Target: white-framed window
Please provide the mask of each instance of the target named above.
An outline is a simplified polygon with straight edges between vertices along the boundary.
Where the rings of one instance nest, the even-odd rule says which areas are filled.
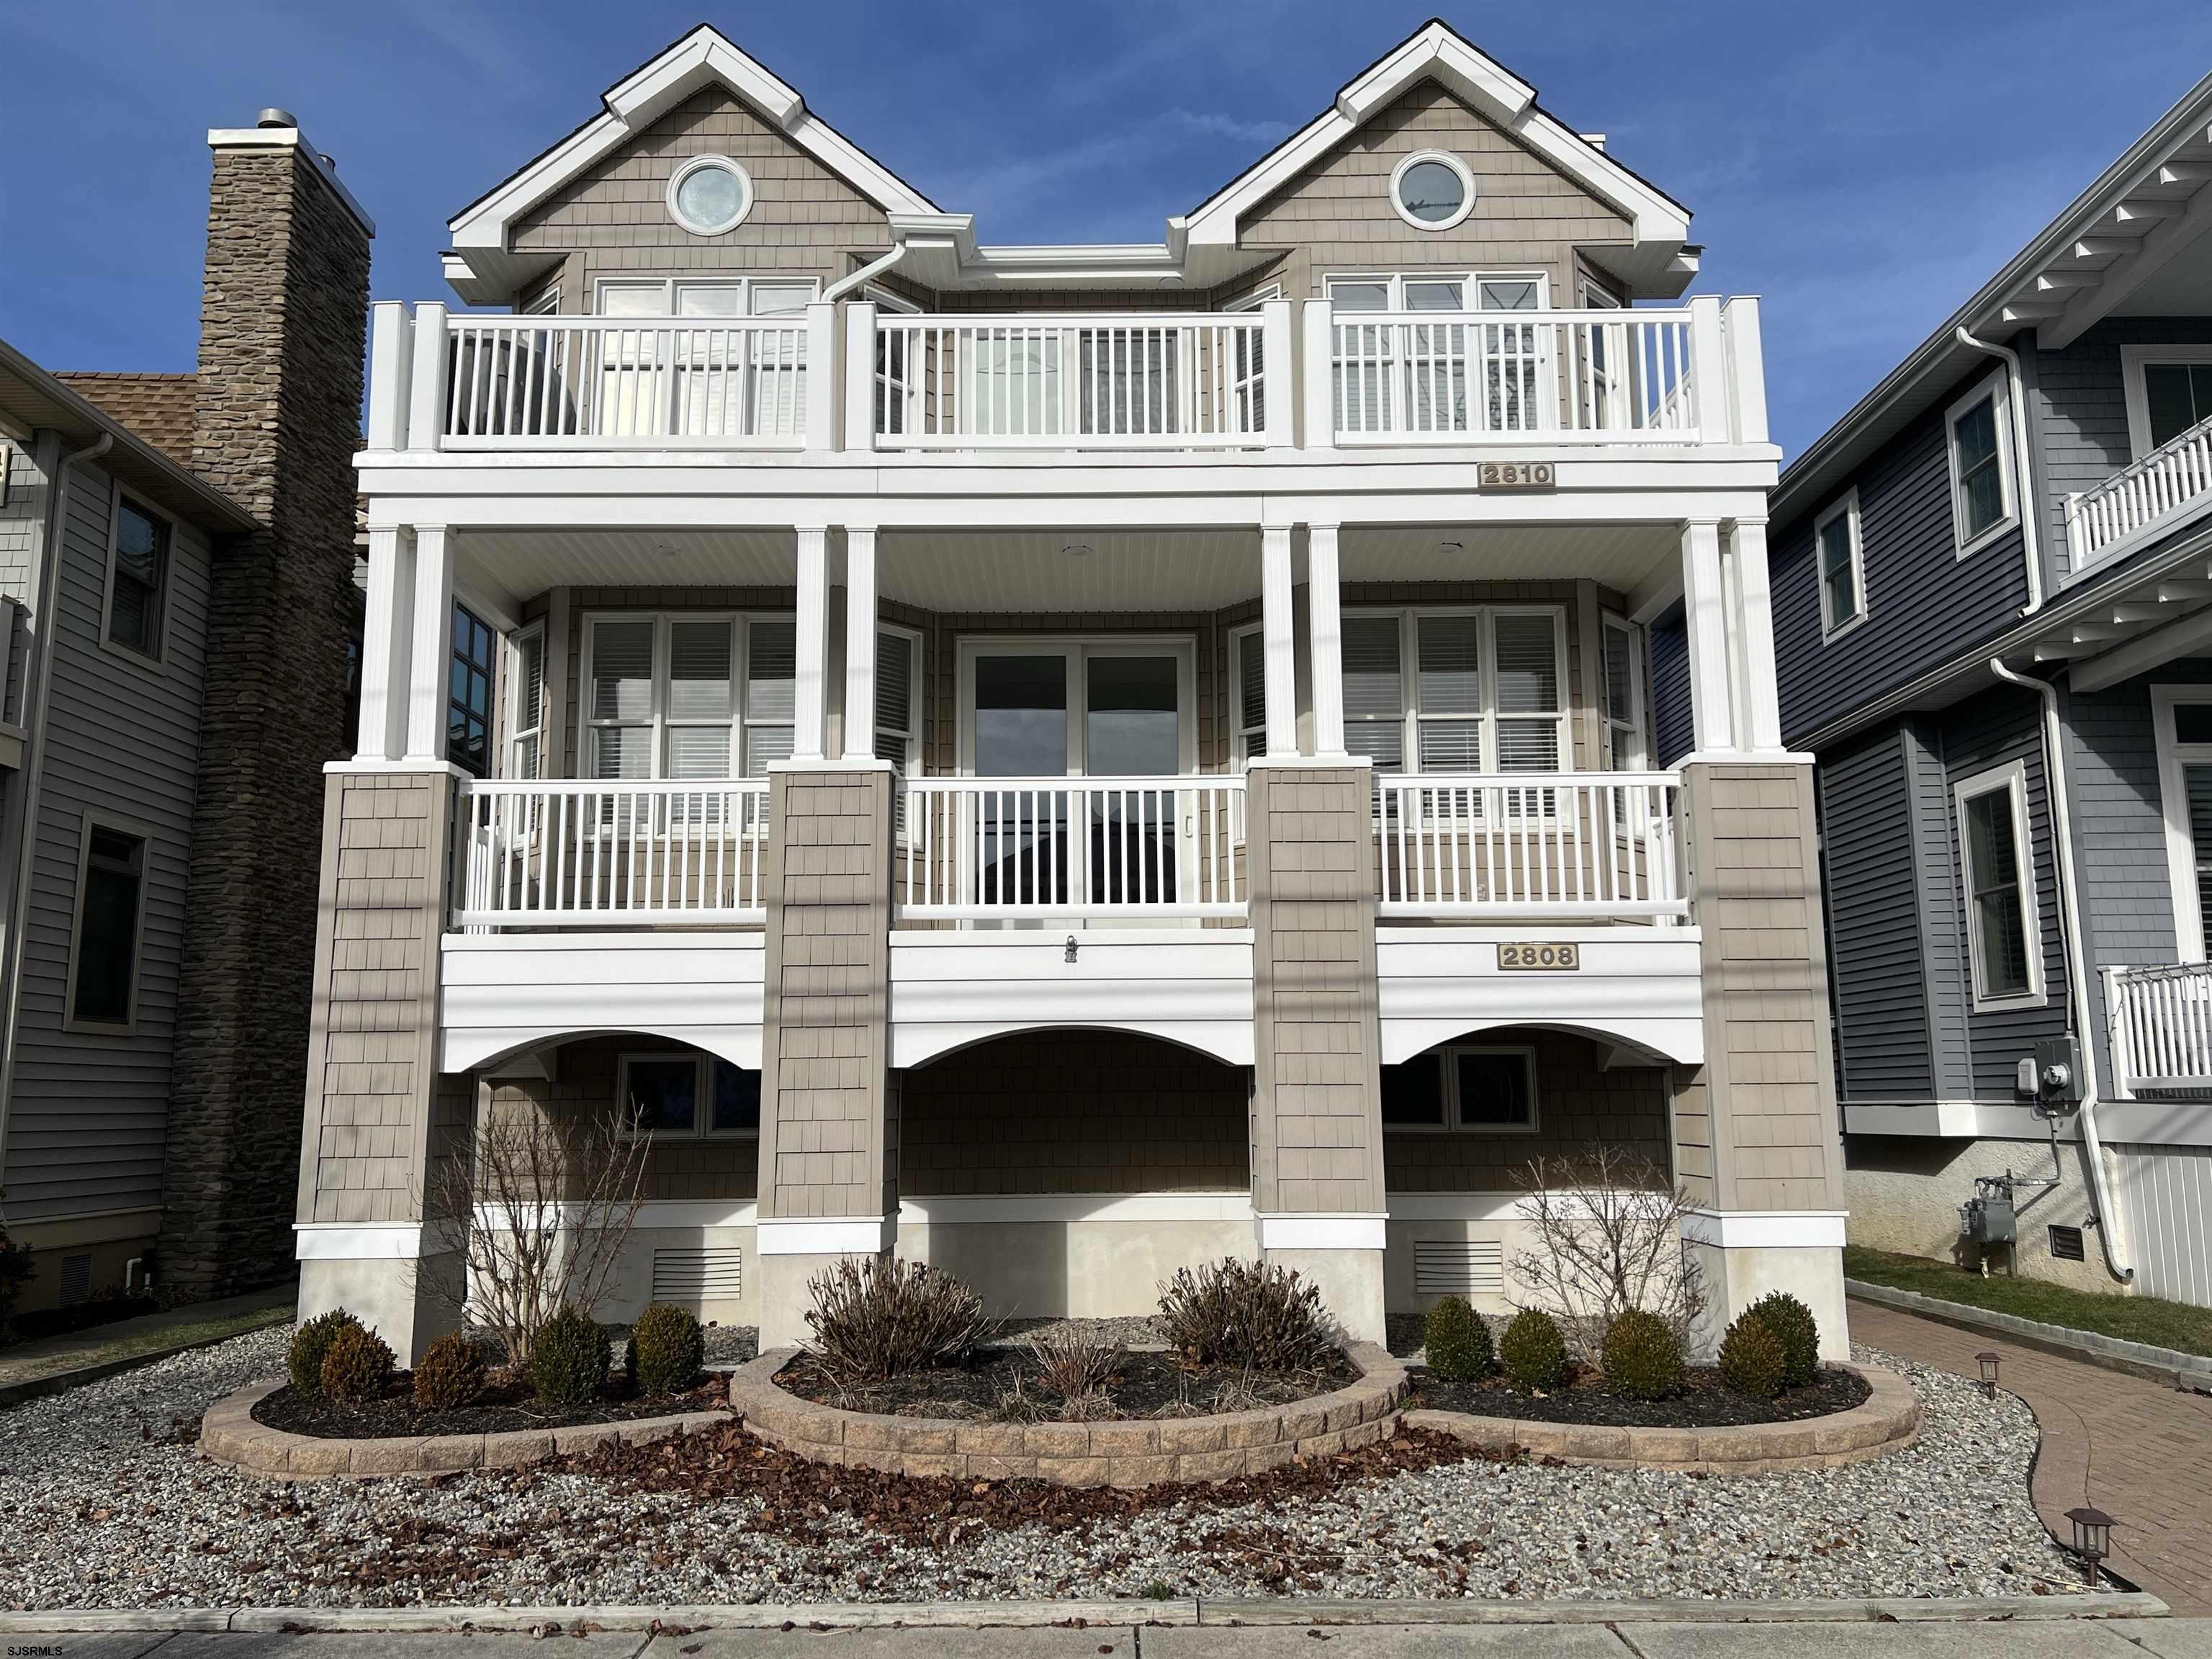
[[[1611,770],[1631,771],[1644,769],[1650,763],[1650,744],[1648,740],[1646,648],[1644,629],[1628,619],[1607,613],[1601,618],[1601,662],[1606,720],[1606,766]]]
[[[1540,271],[1414,271],[1332,274],[1324,277],[1324,290],[1334,312],[1431,312],[1542,310],[1549,307],[1548,275]]]
[[[494,702],[498,636],[495,629],[465,603],[454,602],[451,620],[447,758],[450,763],[477,778],[489,777],[492,768]]]
[[[969,636],[957,641],[960,770],[963,775],[1013,777],[1188,775],[1196,773],[1195,641],[1191,635],[1094,636]]]
[[[164,659],[169,580],[174,526],[171,518],[126,495],[118,485],[112,493],[106,577],[105,641],[157,665]]]
[[[640,1133],[659,1139],[757,1139],[760,1122],[761,1074],[705,1052],[659,1051],[622,1054],[618,1069],[618,1101],[625,1113],[635,1112]]]
[[[2015,761],[1963,780],[1954,793],[1966,911],[1974,1005],[1978,1011],[2034,1006],[2044,1000],[2042,952],[2023,763]]]
[[[1347,749],[1371,758],[1377,773],[1549,772],[1571,769],[1563,608],[1553,605],[1472,605],[1382,611],[1362,609],[1345,613],[1341,653]]]
[[[65,1029],[119,1035],[135,1030],[152,833],[145,825],[87,813],[82,820],[70,945]]]
[[[2008,393],[2002,372],[1993,374],[1949,406],[1946,416],[1946,446],[1958,557],[1966,557],[2017,523]]]
[[[1407,155],[1394,167],[1389,182],[1390,198],[1395,210],[1404,222],[1419,230],[1434,232],[1449,230],[1461,224],[1473,210],[1477,195],[1474,179],[1465,162],[1449,151],[1424,150]]]
[[[2139,459],[2212,417],[2212,344],[2190,345],[2130,345],[2122,347],[2123,379],[2129,423],[2131,459]]]
[[[1256,623],[1233,629],[1230,635],[1231,690],[1235,700],[1231,760],[1236,769],[1242,771],[1253,759],[1265,756],[1267,739],[1264,627]]]
[[[764,776],[768,764],[791,754],[794,718],[795,620],[787,615],[752,617],[709,612],[611,612],[585,616],[578,776],[599,779],[723,778]]]
[[[1865,620],[1868,611],[1864,581],[1861,517],[1858,496],[1854,486],[1815,517],[1814,537],[1824,640],[1832,640]]]
[[[665,193],[666,208],[677,223],[692,234],[705,237],[724,234],[743,222],[751,210],[755,198],[750,177],[739,163],[725,155],[702,155],[687,160],[672,172]]]
[[[537,622],[508,635],[507,646],[505,776],[520,780],[535,780],[544,774],[544,625]]]
[[[798,315],[817,296],[818,279],[748,275],[701,277],[602,277],[597,286],[597,310],[601,316],[646,318],[723,318]]]
[[[1487,1134],[1534,1134],[1540,1128],[1534,1047],[1455,1042],[1433,1048],[1403,1063],[1381,1068],[1381,1117],[1385,1132],[1468,1133]]]
[[[2185,686],[2153,686],[2150,696],[2160,773],[2161,802],[2178,955],[2182,962],[2205,961],[2208,939],[2212,939],[2212,684]]]
[[[879,623],[877,634],[874,723],[876,758],[890,762],[901,778],[911,775],[921,767],[924,714],[922,640],[918,631],[893,624]]]

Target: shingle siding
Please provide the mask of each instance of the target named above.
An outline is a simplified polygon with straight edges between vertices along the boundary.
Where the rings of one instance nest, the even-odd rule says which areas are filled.
[[[1825,869],[1838,1026],[1838,1089],[1844,1101],[1925,1098],[1934,1089],[1928,1006],[1923,973],[1907,755],[1903,732],[1893,730],[1828,760],[1819,778]]]

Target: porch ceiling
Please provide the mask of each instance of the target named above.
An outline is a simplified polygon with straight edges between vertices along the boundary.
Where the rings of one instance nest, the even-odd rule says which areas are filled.
[[[461,570],[512,594],[526,597],[555,586],[790,586],[795,580],[796,538],[794,532],[742,529],[705,531],[666,529],[562,531],[522,529],[471,531],[454,538]]]
[[[1346,582],[1425,582],[1445,580],[1562,581],[1586,578],[1626,593],[1679,571],[1681,543],[1680,526],[1668,524],[1596,523],[1564,526],[1538,525],[1457,528],[1447,526],[1347,526],[1340,534],[1340,579]]]

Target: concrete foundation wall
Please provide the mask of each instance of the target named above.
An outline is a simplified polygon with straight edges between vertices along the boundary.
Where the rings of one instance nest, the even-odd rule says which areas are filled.
[[[981,1293],[994,1314],[1004,1316],[1060,1316],[1094,1318],[1144,1316],[1157,1312],[1160,1285],[1181,1267],[1194,1267],[1230,1255],[1249,1260],[1256,1254],[1252,1221],[1243,1218],[1206,1220],[986,1221],[901,1223],[897,1254],[951,1273]]]

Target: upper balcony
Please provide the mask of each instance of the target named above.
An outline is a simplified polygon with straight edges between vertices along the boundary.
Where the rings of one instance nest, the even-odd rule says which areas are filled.
[[[2212,508],[2212,418],[2191,427],[2109,477],[2093,490],[2069,495],[2066,503],[2068,574],[2074,579],[2143,546]]]
[[[449,313],[440,304],[377,306],[372,352],[368,449],[392,460],[437,452],[779,452],[844,463],[918,456],[1139,453],[1153,459],[1332,460],[1350,451],[1503,452],[1539,465],[1545,452],[1677,454],[1767,443],[1757,301],[1699,296],[1680,308],[1581,311],[1351,311],[1323,299],[1228,312],[904,314],[868,302],[817,303],[784,316],[649,319]],[[1542,485],[1547,476],[1486,480]]]

